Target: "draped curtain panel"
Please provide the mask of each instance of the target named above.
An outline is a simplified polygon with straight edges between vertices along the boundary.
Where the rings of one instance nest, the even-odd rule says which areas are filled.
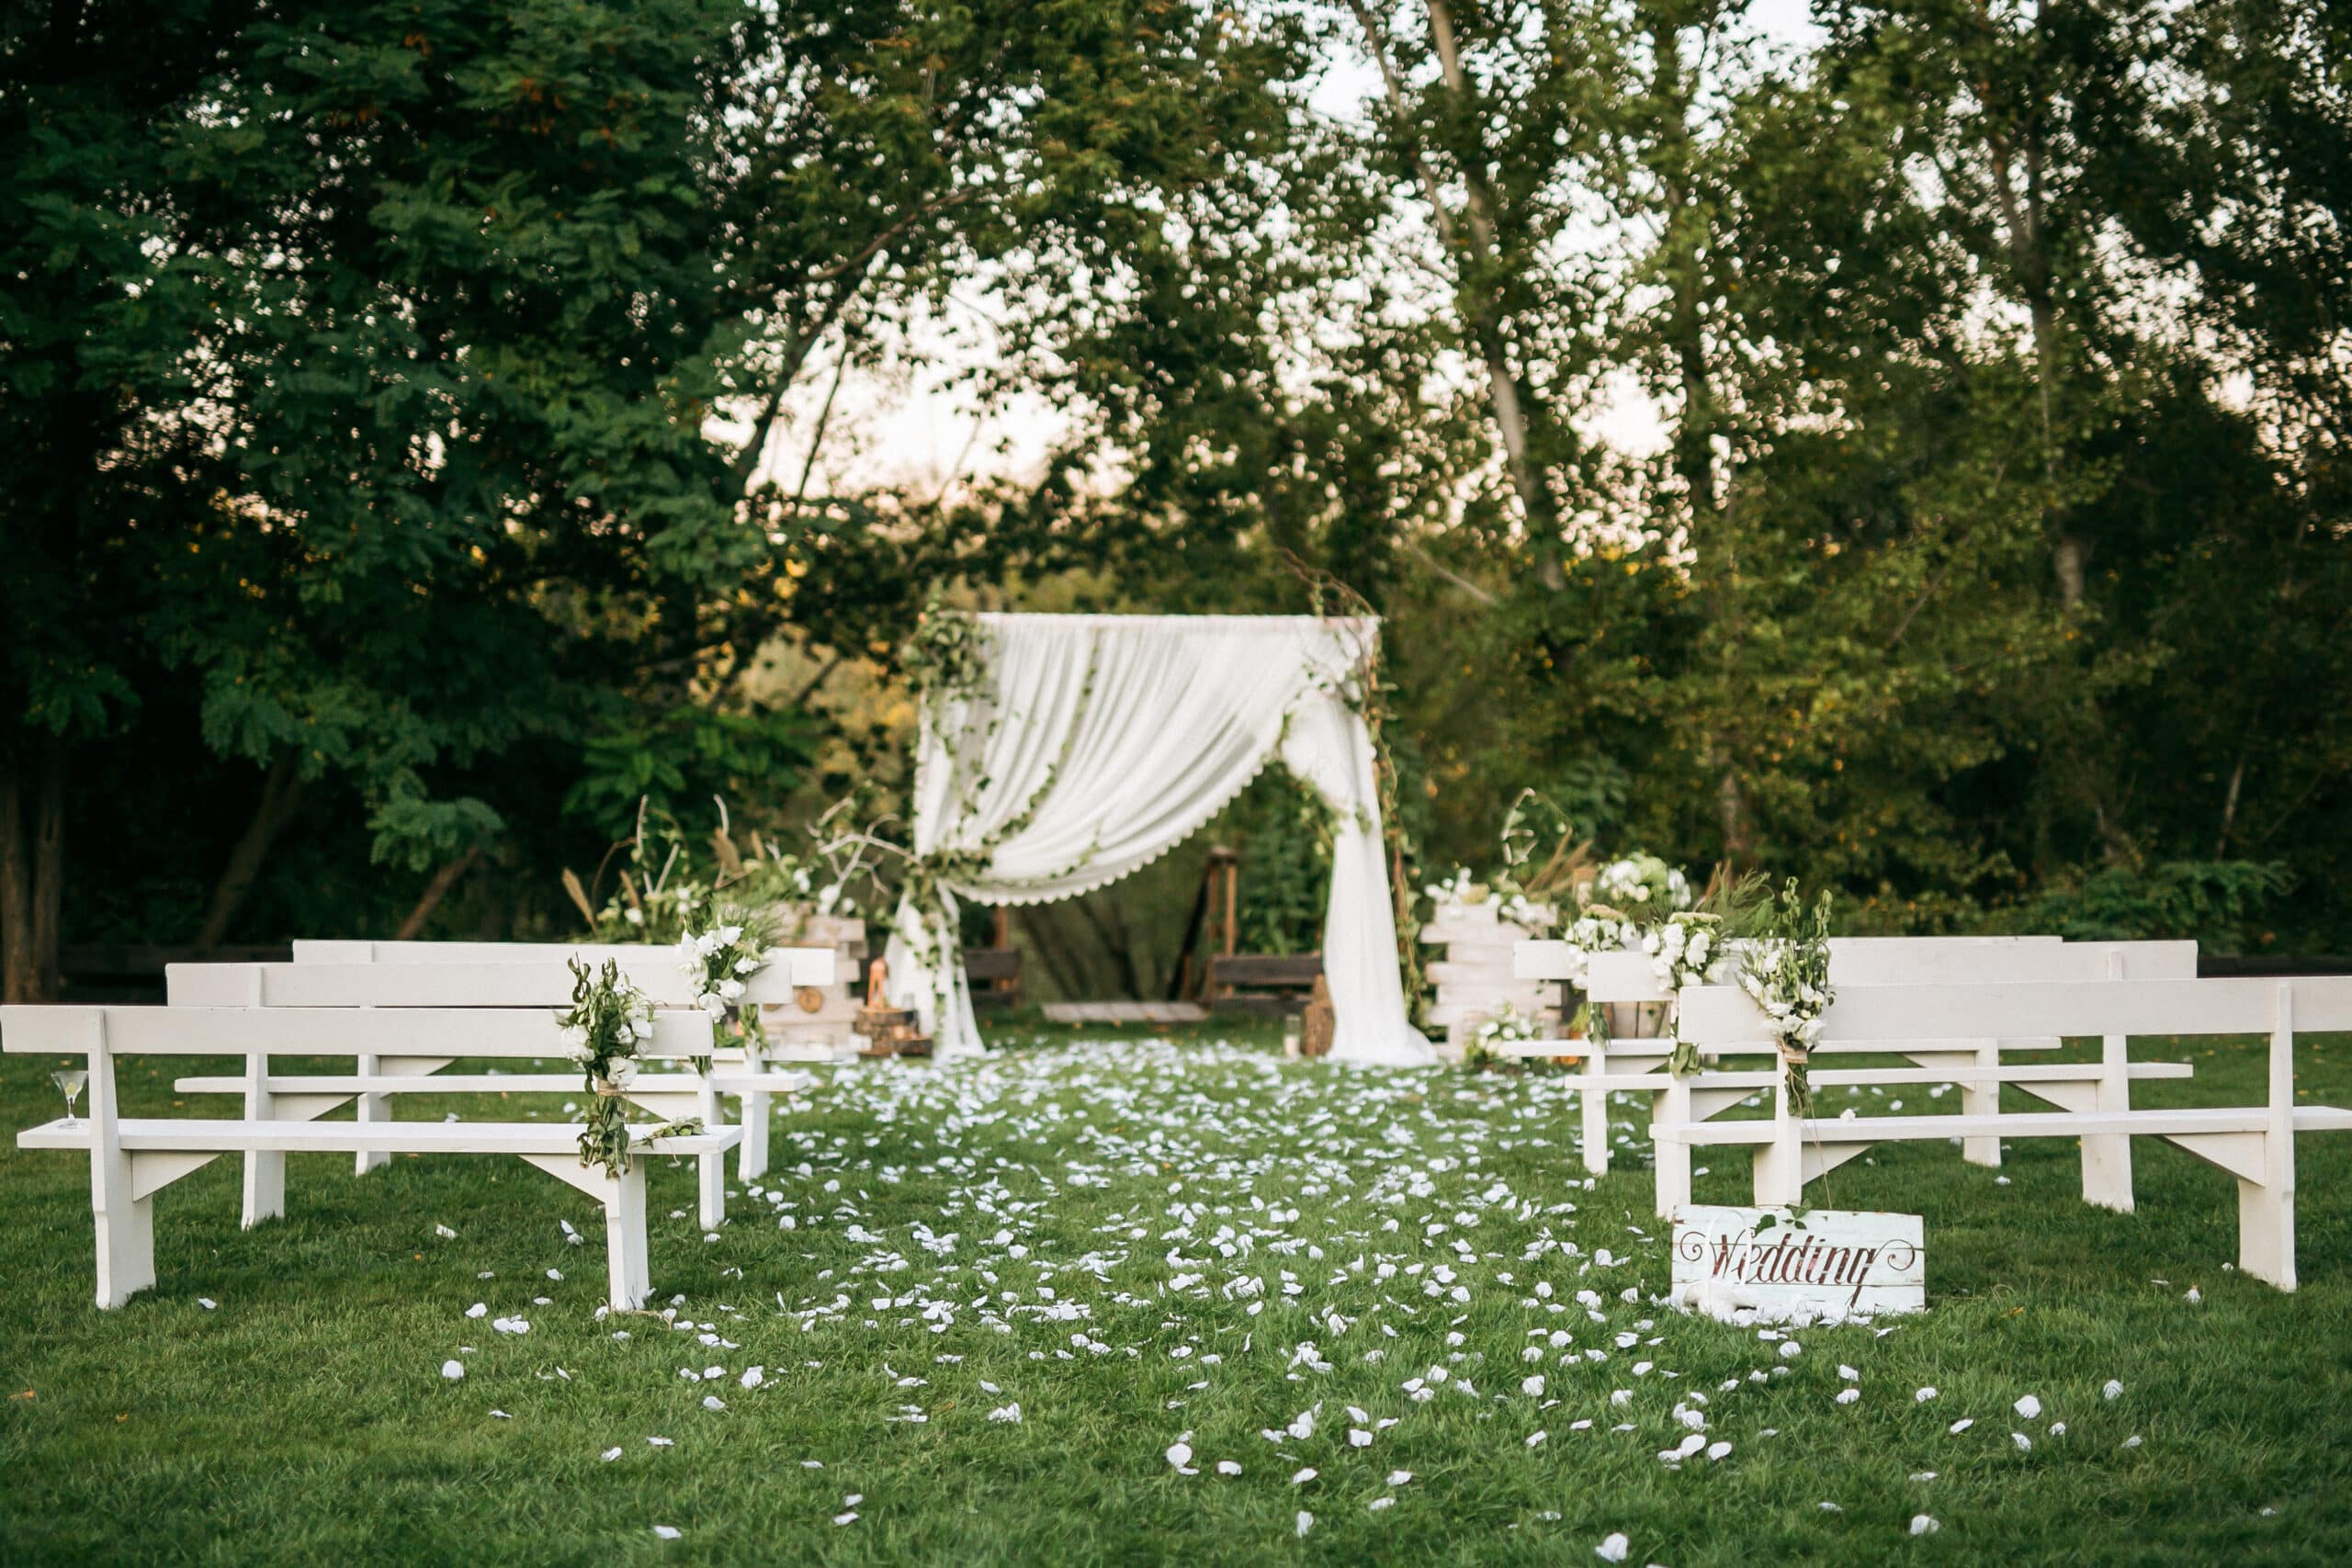
[[[983,615],[976,616],[985,667],[972,688],[927,704],[918,744],[913,807],[914,847],[920,858],[961,857],[933,907],[899,906],[888,949],[892,1000],[919,1009],[944,1055],[981,1049],[956,941],[958,901],[1027,905],[1071,897],[1127,876],[1199,830],[1277,756],[1332,809],[1336,841],[1323,954],[1335,1012],[1335,1060],[1400,1065],[1433,1062],[1435,1051],[1407,1020],[1369,733],[1349,699],[1376,642],[1376,620],[1289,617]]]

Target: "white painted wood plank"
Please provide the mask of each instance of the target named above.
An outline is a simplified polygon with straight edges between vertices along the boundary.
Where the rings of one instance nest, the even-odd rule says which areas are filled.
[[[566,1123],[256,1122],[192,1118],[128,1118],[118,1121],[119,1146],[126,1151],[209,1152],[265,1151],[347,1153],[365,1147],[422,1154],[549,1155],[577,1154],[578,1125]],[[636,1145],[649,1154],[695,1155],[732,1149],[741,1137],[741,1128],[730,1126]],[[20,1132],[17,1142],[21,1148],[87,1150],[92,1143],[92,1123],[86,1119],[72,1128],[57,1121]]]
[[[294,962],[299,964],[408,964],[462,965],[513,963],[562,964],[574,955],[594,965],[613,957],[633,975],[640,966],[662,962],[677,967],[675,953],[667,945],[645,943],[441,942],[437,941],[298,941],[292,944]],[[835,947],[805,945],[781,949],[782,957],[770,965],[771,972],[781,972],[789,986],[830,986],[840,980]]]
[[[86,1048],[90,1029],[101,1017],[117,1053],[163,1055],[357,1055],[558,1058],[563,1055],[555,1012],[547,1010],[492,1008],[295,1008],[13,1005],[0,1008],[0,1049],[10,1053],[75,1054]],[[713,1036],[709,1019],[695,1010],[668,1010],[655,1013],[653,1040],[639,1043],[640,1055],[669,1057],[709,1055]]]
[[[560,1009],[570,1006],[575,979],[562,963],[516,963],[388,964],[173,964],[166,968],[167,998],[172,1006],[259,1004],[277,1007],[518,1007]],[[658,1008],[693,1007],[695,989],[668,949],[637,949],[621,964],[622,971]],[[788,1001],[795,989],[785,974],[773,967],[749,978],[746,999],[754,1003]]]
[[[1923,1220],[1919,1215],[1823,1210],[1792,1211],[1688,1205],[1675,1222],[1671,1249],[1671,1276],[1676,1302],[1721,1313],[1747,1306],[1776,1316],[1801,1308],[1874,1315],[1924,1310],[1926,1304]]]
[[[2071,1037],[2269,1033],[2281,984],[2291,984],[2299,1029],[2307,1032],[2352,1031],[2352,976],[2278,979],[2266,978],[1946,986],[1841,987],[1823,1022],[1823,1043],[1893,1043],[1935,1036],[1958,1039],[2059,1034]],[[1762,1017],[1743,994],[1729,985],[1686,987],[1680,1004],[1685,1036],[1706,1047],[1763,1039]]]

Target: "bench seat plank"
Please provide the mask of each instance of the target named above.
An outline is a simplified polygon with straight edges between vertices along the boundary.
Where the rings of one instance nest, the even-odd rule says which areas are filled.
[[[1803,1144],[1868,1144],[1972,1136],[2048,1137],[2106,1134],[2170,1136],[2265,1131],[2271,1119],[2267,1106],[2077,1112],[2025,1112],[1987,1115],[1921,1114],[1804,1120],[1797,1124]],[[1654,1129],[1657,1140],[1703,1145],[1769,1145],[1776,1138],[1776,1123],[1770,1118],[1742,1121],[1685,1123]],[[2352,1130],[2352,1110],[2315,1106],[2294,1108],[2293,1125],[2297,1132]]]
[[[365,1148],[406,1153],[454,1153],[531,1156],[577,1154],[578,1123],[286,1122],[187,1118],[125,1118],[119,1120],[119,1147],[128,1152],[223,1153],[265,1150],[296,1153],[352,1153]],[[728,1126],[702,1133],[633,1142],[633,1147],[655,1154],[695,1155],[730,1150],[742,1137],[741,1126]],[[19,1133],[19,1148],[88,1150],[92,1147],[93,1125],[86,1117],[73,1126],[57,1120]]]

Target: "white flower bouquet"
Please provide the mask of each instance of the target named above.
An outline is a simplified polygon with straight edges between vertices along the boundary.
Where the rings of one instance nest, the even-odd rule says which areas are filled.
[[[1675,999],[1668,1003],[1675,1041],[1668,1063],[1669,1071],[1679,1076],[1696,1070],[1700,1064],[1695,1048],[1680,1038],[1679,1031],[1679,992],[1686,985],[1704,983],[1726,953],[1721,917],[1712,913],[1677,911],[1642,933],[1639,945],[1650,957],[1657,978]]]
[[[699,1132],[698,1120],[660,1124],[648,1132],[628,1122],[622,1100],[639,1072],[639,1048],[654,1035],[650,1001],[620,972],[617,963],[608,959],[595,976],[576,958],[568,964],[576,979],[571,1007],[559,1018],[560,1038],[569,1059],[582,1069],[591,1096],[586,1123],[579,1141],[582,1165],[602,1164],[610,1175],[626,1175],[631,1143],[641,1133],[650,1139]]]
[[[748,1044],[760,1025],[744,1001],[750,979],[774,959],[776,952],[773,921],[769,917],[731,906],[710,905],[707,924],[698,931],[690,927],[676,945],[681,970],[695,989],[695,1002],[713,1019],[716,1034],[736,1044]],[[707,1071],[707,1060],[697,1060],[697,1067]]]
[[[1836,997],[1828,978],[1827,931],[1831,898],[1826,890],[1808,908],[1793,877],[1787,882],[1766,932],[1747,946],[1738,976],[1738,986],[1761,1010],[1784,1063],[1786,1088],[1793,1115],[1810,1116],[1813,1103],[1808,1074],[1809,1052],[1820,1034],[1824,1014]]]

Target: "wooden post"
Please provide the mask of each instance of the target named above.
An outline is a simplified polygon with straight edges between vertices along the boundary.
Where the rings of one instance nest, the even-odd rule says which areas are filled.
[[[1238,855],[1229,854],[1222,866],[1224,885],[1223,892],[1222,950],[1227,956],[1236,954],[1238,941]]]

